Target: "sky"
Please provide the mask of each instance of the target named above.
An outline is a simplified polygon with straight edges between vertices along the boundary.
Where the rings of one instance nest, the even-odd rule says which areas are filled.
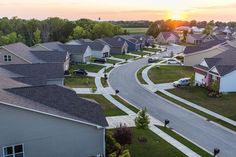
[[[189,20],[208,20],[223,21],[236,21],[236,0],[9,0],[5,1],[1,0],[0,3],[0,17],[10,17],[16,16],[20,18],[29,19],[33,18],[40,19],[45,19],[48,17],[59,17],[68,19],[73,20],[83,18],[88,18],[96,20],[100,17],[103,21],[112,20],[150,20],[152,21],[164,19]]]

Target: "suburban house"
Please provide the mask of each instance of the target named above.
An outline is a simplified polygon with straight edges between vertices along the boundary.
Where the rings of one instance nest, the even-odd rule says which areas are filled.
[[[0,75],[3,76],[11,78],[15,80],[21,81],[21,82],[29,84],[37,84],[34,82],[39,80],[40,84],[42,83],[40,82],[45,82],[45,84],[54,84],[62,86],[64,85],[64,69],[62,64],[60,63],[39,63],[37,64],[21,64],[1,65],[0,68]],[[34,81],[33,82],[33,83],[30,82]]]
[[[15,86],[4,89],[0,89],[0,123],[1,127],[0,144],[0,154],[4,156],[15,157],[27,156],[28,157],[57,157],[61,156],[76,157],[80,156],[85,157],[94,156],[98,157],[105,156],[105,129],[108,125],[104,115],[99,104],[78,97],[75,92],[69,89],[54,85],[32,86],[25,86],[25,84],[17,83],[15,81],[11,81]],[[0,79],[0,84],[7,84],[1,81],[10,81]]]
[[[37,44],[31,47],[32,49],[40,51],[65,51],[62,47],[63,43],[57,41],[55,42],[49,42]]]
[[[127,42],[128,46],[128,50],[129,52],[136,51],[137,51],[143,48],[143,47],[142,43],[138,42],[140,41],[136,39],[129,35],[120,35],[113,37],[119,40],[117,41],[123,41]]]
[[[154,40],[155,40],[153,36],[142,34],[139,34],[135,35],[129,35],[138,40],[140,40],[138,41],[142,44],[142,48],[146,46],[152,46],[154,44]]]
[[[218,80],[219,82],[219,92],[236,92],[236,86],[235,82],[236,76],[236,48],[232,48],[230,49],[225,51],[213,57],[209,58],[204,58],[200,64],[194,67],[195,71],[195,82],[197,85],[201,85],[208,86],[214,80]]]
[[[88,39],[79,39],[75,40],[72,40],[64,44],[71,45],[82,45],[89,42],[94,42],[92,40]]]
[[[175,43],[179,43],[180,38],[178,34],[175,32],[160,32],[156,39],[156,41],[160,44],[168,44]]]
[[[110,54],[124,54],[128,52],[128,45],[126,41],[119,40],[115,38],[104,38],[100,39],[94,40],[101,43],[105,45],[108,45],[110,48]]]
[[[74,45],[67,44],[63,45],[63,48],[69,52],[70,54],[70,61],[73,63],[85,63],[90,61],[92,57],[92,52],[91,48],[87,45]]]
[[[207,35],[201,34],[188,34],[186,37],[186,43],[197,45],[201,44],[202,42],[203,44],[203,41],[206,36]]]
[[[59,63],[63,64],[64,70],[65,71],[67,71],[69,69],[70,57],[69,53],[66,51],[60,51],[62,52],[56,51],[31,51],[32,54],[37,58],[43,61],[43,63]]]
[[[38,63],[42,62],[41,60],[36,57],[30,52],[31,50],[31,48],[24,44],[19,42],[20,43],[9,44],[11,45],[5,45],[0,47],[0,65],[15,64],[27,64]]]
[[[184,65],[187,66],[193,66],[197,64],[203,60],[205,58],[209,58],[219,54],[226,50],[227,50],[228,43],[227,45],[226,40],[227,39],[221,39],[214,37],[213,36],[213,40],[207,41],[195,46],[187,46],[184,51]]]

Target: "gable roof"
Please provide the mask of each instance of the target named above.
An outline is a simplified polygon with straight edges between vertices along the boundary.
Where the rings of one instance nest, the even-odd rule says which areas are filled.
[[[104,49],[105,45],[101,44],[103,43],[97,42],[93,41],[95,42],[85,42],[83,45],[89,46],[92,50],[98,51],[102,51]]]
[[[38,44],[40,45],[48,49],[48,50],[57,51],[65,51],[61,46],[64,44],[58,41],[54,41],[56,42],[49,42]]]
[[[30,52],[31,48],[24,44],[20,42],[17,43],[11,44],[2,46],[3,49],[5,49],[10,52],[21,58],[27,62],[32,63],[36,63],[43,62],[37,58]]]
[[[164,38],[166,40],[172,35],[176,37],[178,40],[180,38],[178,34],[175,32],[160,32],[160,33]]]
[[[126,41],[119,40],[115,38],[101,38],[103,39],[99,39],[96,41],[100,41],[104,43],[105,43],[111,47],[116,47],[120,48],[124,46],[125,42]]]
[[[68,45],[64,44],[62,47],[71,54],[84,54],[88,48],[89,46],[85,44],[86,45]]]
[[[66,51],[60,51],[62,52],[56,51],[31,51],[32,54],[39,59],[47,63],[64,63],[66,61],[67,53]]]
[[[69,89],[61,87],[54,85],[47,85],[45,86],[36,86],[26,87],[7,89],[5,91],[26,99],[31,101],[31,103],[26,103],[28,104],[27,109],[28,108],[60,116],[77,120],[80,120],[94,124],[105,127],[108,126],[107,122],[104,115],[103,115],[101,107],[97,104],[95,103],[78,97],[75,92]],[[33,105],[32,102],[33,102],[35,103]]]
[[[46,79],[53,79],[60,78],[64,78],[64,72],[63,65],[60,63],[43,63],[41,64],[20,64],[2,65],[0,66],[0,70],[1,68],[3,69],[9,73],[8,77],[46,77]],[[6,76],[6,74],[4,73],[0,74]],[[0,71],[1,73],[1,69]]]
[[[134,44],[139,44],[139,41],[131,36],[129,35],[119,35],[114,38],[119,38],[119,37]]]
[[[207,36],[204,34],[188,34],[188,36],[190,36],[196,40],[202,40]]]
[[[11,79],[21,83],[34,86],[45,85],[47,84],[46,77],[42,76],[40,77],[12,77]]]

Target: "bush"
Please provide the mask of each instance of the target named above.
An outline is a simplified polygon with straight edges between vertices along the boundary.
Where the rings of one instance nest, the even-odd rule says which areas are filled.
[[[126,125],[122,126],[122,123],[118,129],[117,127],[113,135],[113,136],[116,140],[118,142],[123,146],[127,144],[131,144],[132,142],[132,134],[131,129],[125,126]]]
[[[135,124],[138,129],[147,129],[150,122],[149,115],[148,117],[146,108],[142,110],[138,113],[138,117],[135,118]]]
[[[125,150],[121,152],[120,151],[120,155],[118,152],[114,152],[108,156],[111,157],[131,157],[131,156],[128,149]]]
[[[106,153],[107,155],[105,156],[109,156],[108,155],[121,149],[121,145],[118,143],[117,142],[113,136],[112,132],[108,131],[107,133],[106,131],[106,139],[105,137],[106,143]]]

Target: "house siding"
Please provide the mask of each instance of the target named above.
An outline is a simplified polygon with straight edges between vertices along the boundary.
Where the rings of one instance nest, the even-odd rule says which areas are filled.
[[[48,79],[47,81],[47,85],[53,85],[64,86],[64,78],[59,78],[57,79]]]
[[[17,144],[24,144],[24,152],[26,157],[82,157],[95,156],[98,154],[104,154],[104,129],[99,129],[96,127],[55,117],[42,114],[17,108],[9,106],[4,105],[0,105],[0,125],[1,123],[0,132],[0,157],[3,155],[2,148],[5,146]]]
[[[30,64],[30,63],[19,57],[14,54],[13,54],[2,48],[0,48],[0,65],[4,65],[15,64]],[[12,60],[11,62],[5,62],[4,59],[4,55],[10,55]]]
[[[236,75],[236,71],[234,71],[224,76],[220,79],[220,92],[236,92],[236,86],[235,81]]]

